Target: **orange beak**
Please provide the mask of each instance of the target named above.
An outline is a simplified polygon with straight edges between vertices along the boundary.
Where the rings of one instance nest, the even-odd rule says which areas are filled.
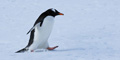
[[[65,15],[63,13],[59,13],[59,15]]]

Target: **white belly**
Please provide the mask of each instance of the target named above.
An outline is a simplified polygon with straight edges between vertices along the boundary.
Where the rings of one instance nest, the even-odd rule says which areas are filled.
[[[33,42],[29,48],[29,50],[34,50],[38,48],[41,49],[45,49],[50,46],[48,44],[48,39],[51,33],[53,27],[54,21],[54,17],[50,16],[47,16],[44,20],[42,25],[40,28],[40,24],[37,24],[35,27],[34,37],[34,41]]]

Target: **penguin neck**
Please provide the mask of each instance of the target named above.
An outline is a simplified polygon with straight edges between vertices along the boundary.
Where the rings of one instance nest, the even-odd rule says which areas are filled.
[[[50,16],[46,16],[46,19],[45,17],[42,25],[41,28],[44,28],[42,29],[49,31],[47,30],[51,31],[53,27],[54,21],[54,17]]]
[[[47,24],[49,27],[49,23],[50,25],[53,24],[54,24],[54,17],[52,16],[46,16],[44,19],[43,24]]]

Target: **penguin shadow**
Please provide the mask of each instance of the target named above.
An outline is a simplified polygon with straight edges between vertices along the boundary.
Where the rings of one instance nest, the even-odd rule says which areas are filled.
[[[49,50],[45,49],[39,49],[35,50],[35,52],[47,52]]]
[[[85,50],[85,48],[71,48],[69,49],[60,49],[52,50],[50,51],[58,52],[69,51],[78,51]]]
[[[41,49],[36,50],[35,52],[48,52],[49,51],[54,52],[58,52],[71,51],[78,51],[85,50],[85,48],[71,48],[67,49],[57,49],[53,50]]]

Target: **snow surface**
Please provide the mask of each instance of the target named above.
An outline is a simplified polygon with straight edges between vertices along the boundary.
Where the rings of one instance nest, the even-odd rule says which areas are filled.
[[[68,0],[70,1],[64,0],[0,0],[0,48],[0,60],[120,60],[120,0]],[[35,21],[41,13],[50,8],[54,8],[58,10],[62,13],[64,13],[64,16],[58,16],[54,19],[56,20],[54,26],[54,28],[51,35],[49,39],[49,42],[50,46],[54,46],[58,45],[59,47],[53,51],[48,51],[29,53],[14,53],[18,50],[26,46],[28,42],[29,38],[29,35],[25,35],[28,31],[33,25]]]

